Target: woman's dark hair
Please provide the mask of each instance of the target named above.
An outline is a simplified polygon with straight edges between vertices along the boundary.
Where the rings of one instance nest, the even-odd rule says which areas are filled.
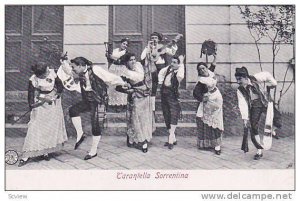
[[[40,76],[44,74],[46,72],[47,66],[48,66],[46,62],[37,62],[36,64],[31,67],[31,69],[36,76]]]
[[[125,65],[128,61],[129,61],[132,56],[136,56],[135,57],[137,56],[133,53],[128,52],[128,53],[125,54],[120,58]]]
[[[122,40],[121,38],[121,43],[125,42],[126,41],[129,46],[129,38],[123,38]]]
[[[75,58],[70,60],[70,62],[76,64],[78,66],[84,66],[89,65],[87,66],[92,66],[93,63],[87,59],[83,57],[77,57]]]
[[[197,71],[199,76],[199,67],[201,66],[205,66],[207,69],[207,64],[203,62],[199,62],[197,65]]]

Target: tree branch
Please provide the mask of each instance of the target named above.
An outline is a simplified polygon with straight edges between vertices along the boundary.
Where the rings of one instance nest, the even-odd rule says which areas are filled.
[[[275,44],[275,57],[277,55],[280,49],[280,45],[279,44]],[[276,51],[276,49],[277,49],[277,50]]]
[[[291,82],[285,91],[282,95],[282,96],[285,95],[293,83],[294,81],[294,75],[293,78]]]
[[[263,70],[261,62],[261,58],[260,51],[258,44],[258,42],[261,38],[261,37],[258,39],[256,39],[252,32],[250,28],[248,28],[249,31],[252,38],[254,39],[256,47],[258,53],[259,63],[261,71],[263,71]]]

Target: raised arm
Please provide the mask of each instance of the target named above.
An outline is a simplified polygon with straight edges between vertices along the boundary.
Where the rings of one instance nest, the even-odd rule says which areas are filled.
[[[274,78],[270,73],[265,71],[266,72],[261,72],[254,75],[254,76],[257,80],[259,82],[265,82],[269,85],[267,86],[277,86],[277,82]]]
[[[120,76],[118,76],[104,69],[100,66],[93,66],[93,70],[94,74],[104,81],[106,83],[114,85],[124,85],[125,83]]]
[[[216,62],[217,58],[216,53],[214,54],[213,55],[214,58],[209,68],[210,71],[214,72],[216,67]]]
[[[177,44],[173,44],[171,47],[167,47],[166,50],[166,54],[170,55],[171,56],[175,55],[178,49],[178,48]]]
[[[136,65],[134,70],[124,69],[124,76],[131,80],[135,82],[139,82],[144,80],[144,74],[143,65],[142,67],[141,63],[138,62],[134,65]]]

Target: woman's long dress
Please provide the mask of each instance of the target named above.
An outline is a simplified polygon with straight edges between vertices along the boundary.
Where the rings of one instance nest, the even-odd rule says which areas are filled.
[[[121,93],[115,90],[116,85],[110,85],[108,89],[108,97],[109,97],[108,101],[108,105],[113,106],[122,106],[127,105],[127,94],[123,93]],[[125,65],[119,64],[113,64],[115,63],[111,64],[108,71],[116,75],[121,76],[122,74],[122,73],[126,67]],[[120,59],[120,57],[124,55],[126,52],[126,50],[120,50],[120,48],[117,48],[113,50],[112,57],[115,60]]]
[[[130,142],[136,142],[134,143],[144,142],[145,140],[150,141],[152,137],[152,133],[154,129],[154,126],[152,121],[153,119],[152,105],[150,99],[150,90],[146,86],[144,82],[144,70],[142,64],[137,62],[132,70],[128,70],[124,72],[124,76],[129,79],[129,81],[135,91],[129,95],[128,102],[128,114],[127,123],[128,127],[127,130],[127,134],[129,137]]]
[[[23,147],[23,157],[33,157],[42,155],[57,151],[61,149],[64,142],[68,140],[67,133],[65,127],[64,117],[61,102],[61,98],[58,98],[50,104],[45,103],[41,106],[32,109],[30,117],[30,121],[28,124],[28,129],[27,133]],[[55,70],[50,70],[49,75],[44,79],[39,79],[34,75],[30,78],[29,91],[29,100],[37,101],[37,96],[44,93],[50,93],[47,95],[55,94],[57,90],[62,90],[63,85],[57,86],[59,82],[57,82],[57,76],[54,71]]]
[[[221,145],[222,139],[222,134],[224,130],[223,123],[223,100],[222,96],[220,92],[216,86],[217,81],[214,77],[214,73],[209,70],[209,77],[199,77],[197,85],[198,84],[200,89],[199,94],[195,95],[199,98],[197,98],[200,102],[197,112],[196,119],[198,131],[197,140],[197,145],[199,149],[213,148]],[[203,98],[207,100],[203,102]]]

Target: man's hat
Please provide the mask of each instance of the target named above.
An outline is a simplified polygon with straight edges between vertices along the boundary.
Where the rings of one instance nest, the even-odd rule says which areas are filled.
[[[247,68],[243,66],[244,67],[234,69],[236,70],[235,75],[235,76],[244,77],[249,77],[249,74]]]
[[[155,36],[157,36],[160,41],[163,39],[163,35],[162,34],[157,32],[153,32],[150,36],[150,37]]]

